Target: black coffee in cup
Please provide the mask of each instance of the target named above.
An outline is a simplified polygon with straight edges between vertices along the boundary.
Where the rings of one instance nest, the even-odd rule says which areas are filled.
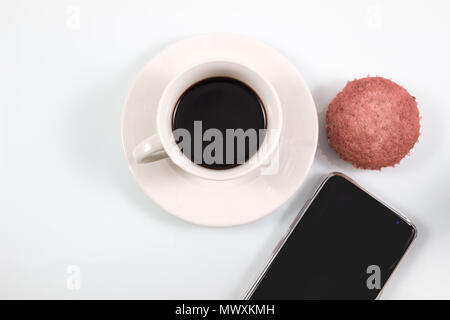
[[[195,163],[208,169],[227,169],[235,167],[245,162],[256,153],[265,136],[265,130],[267,125],[264,107],[256,92],[243,82],[232,78],[222,77],[213,77],[201,81],[194,84],[185,91],[178,100],[173,113],[172,126],[178,145],[186,156]]]

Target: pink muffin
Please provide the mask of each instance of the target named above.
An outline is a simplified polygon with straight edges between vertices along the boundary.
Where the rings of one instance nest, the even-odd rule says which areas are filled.
[[[381,77],[368,77],[348,82],[344,89],[339,93],[328,106],[327,115],[327,131],[329,143],[342,159],[351,162],[356,168],[371,169],[377,169],[398,164],[402,158],[408,154],[418,140],[420,133],[420,118],[415,97],[411,96],[404,88],[392,81]]]

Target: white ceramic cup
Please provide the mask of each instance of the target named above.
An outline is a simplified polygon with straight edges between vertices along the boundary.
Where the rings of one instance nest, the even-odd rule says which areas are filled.
[[[166,87],[163,92],[158,104],[156,120],[157,133],[145,139],[137,145],[133,151],[134,160],[138,163],[147,163],[168,157],[183,170],[198,177],[213,180],[225,180],[234,179],[245,175],[269,162],[271,157],[278,146],[282,125],[282,111],[280,101],[274,87],[262,75],[246,66],[233,61],[215,60],[200,63],[188,68],[177,75]],[[206,168],[196,164],[186,157],[177,144],[172,129],[173,113],[178,100],[187,89],[197,82],[212,77],[228,77],[236,79],[246,84],[256,92],[264,105],[267,128],[265,137],[257,152],[246,162],[230,169],[217,170]]]

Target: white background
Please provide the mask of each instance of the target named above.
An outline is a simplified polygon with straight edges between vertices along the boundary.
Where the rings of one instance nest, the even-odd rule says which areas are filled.
[[[305,201],[328,172],[336,170],[346,173],[372,192],[407,215],[418,227],[420,236],[386,288],[383,298],[450,298],[450,128],[450,6],[448,1],[234,1],[41,1],[1,0],[0,8],[0,298],[237,298],[264,262]],[[253,36],[271,45],[293,62],[310,86],[320,117],[320,141],[314,165],[304,185],[291,200],[276,212],[258,222],[234,228],[205,228],[186,223],[165,212],[150,201],[136,185],[125,164],[120,141],[120,118],[125,98],[137,73],[152,56],[168,44],[185,36],[214,31],[231,31]],[[329,102],[348,80],[369,75],[383,75],[404,86],[417,98],[422,118],[422,137],[411,153],[398,167],[373,172],[355,169],[338,158],[327,144],[324,129],[324,113]],[[81,288],[72,280],[81,270]]]

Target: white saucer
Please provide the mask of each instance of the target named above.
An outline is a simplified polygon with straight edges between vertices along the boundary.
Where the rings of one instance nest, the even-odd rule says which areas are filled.
[[[302,78],[293,66],[283,57],[270,47],[260,42],[240,35],[219,33],[200,35],[179,41],[166,48],[152,59],[139,74],[132,88],[126,103],[122,121],[122,141],[127,163],[135,179],[149,198],[173,215],[193,223],[210,226],[232,226],[248,223],[261,218],[272,212],[288,200],[302,184],[312,164],[316,149],[318,136],[318,123],[315,105],[309,90]],[[259,72],[269,80],[277,91],[282,105],[284,122],[280,140],[278,169],[276,174],[266,175],[255,174],[230,181],[213,181],[197,178],[181,170],[167,158],[152,163],[136,164],[132,156],[132,150],[141,141],[156,132],[155,113],[161,93],[169,81],[185,67],[209,59],[220,59],[227,58],[248,66]]]

